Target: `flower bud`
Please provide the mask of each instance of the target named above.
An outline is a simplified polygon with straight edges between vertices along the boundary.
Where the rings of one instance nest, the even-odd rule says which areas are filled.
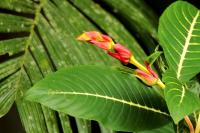
[[[89,31],[91,32],[86,32],[80,35],[77,39],[82,41],[86,41],[97,46],[97,47],[101,48],[105,50],[109,50],[112,49],[112,48],[114,44],[114,43],[111,37],[108,36],[95,31]]]
[[[142,80],[144,83],[150,86],[152,86],[156,84],[157,84],[158,78],[155,77],[151,74],[145,72],[139,69],[136,69],[135,72],[135,76]]]
[[[125,47],[120,44],[116,44],[113,46],[114,52],[108,52],[108,54],[115,58],[119,60],[123,63],[128,63],[132,55],[131,51]]]
[[[152,70],[154,69],[151,69],[150,65],[146,60],[144,63],[146,67],[145,66],[146,70],[146,71],[140,69],[136,69],[135,72],[136,77],[138,77],[140,79],[146,84],[150,86],[157,84],[157,83],[159,79],[158,75],[156,74],[157,73]]]
[[[151,69],[150,65],[146,60],[144,63],[146,67],[147,71],[148,70],[150,74],[154,76],[156,78],[158,78],[158,74],[157,76],[156,72],[153,71],[153,69]]]

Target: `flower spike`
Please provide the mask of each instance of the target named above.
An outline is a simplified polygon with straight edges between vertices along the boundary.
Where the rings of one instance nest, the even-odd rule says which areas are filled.
[[[130,50],[118,43],[116,45],[110,36],[109,38],[109,36],[96,31],[89,31],[91,32],[86,32],[80,35],[77,39],[77,40],[84,41],[88,42],[102,49],[106,50],[109,55],[117,59],[123,63],[126,64],[130,63],[134,65],[138,68],[134,72],[135,76],[142,80],[145,83],[150,86],[156,85],[156,84],[162,88],[163,90],[165,87],[165,86],[159,78],[157,74],[151,69],[150,64],[146,61],[144,62],[145,66],[144,66],[139,62],[137,60],[133,55]]]

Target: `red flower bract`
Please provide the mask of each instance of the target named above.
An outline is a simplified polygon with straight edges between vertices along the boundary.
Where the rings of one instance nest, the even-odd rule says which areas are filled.
[[[158,78],[156,78],[151,74],[145,72],[139,69],[136,69],[135,72],[136,77],[138,77],[140,79],[146,84],[150,86],[155,85],[157,82]]]
[[[144,63],[146,67],[146,68],[148,71],[149,72],[145,72],[139,69],[136,69],[135,72],[136,77],[138,77],[140,79],[146,84],[150,86],[155,85],[157,83],[158,79],[159,79],[157,74],[155,74],[157,73],[152,70],[154,69],[151,69],[150,65],[146,60]]]
[[[120,44],[115,44],[114,47],[114,52],[108,52],[108,54],[124,63],[128,63],[132,55],[131,51],[122,45]]]
[[[153,69],[151,69],[150,65],[146,60],[144,63],[147,69],[152,75],[153,76],[156,78],[158,78],[158,74],[157,76],[156,72],[153,71]]]
[[[93,40],[89,41],[90,43],[95,45],[100,48],[105,50],[109,50],[112,46],[111,46],[110,42],[101,42]]]
[[[77,39],[82,41],[86,41],[99,47],[100,48],[105,49],[103,50],[108,50],[112,48],[112,46],[114,43],[111,37],[108,36],[95,31],[89,31],[91,32],[86,32],[80,35]]]

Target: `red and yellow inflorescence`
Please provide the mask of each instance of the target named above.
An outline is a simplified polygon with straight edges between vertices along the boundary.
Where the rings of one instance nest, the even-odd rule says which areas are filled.
[[[109,55],[117,59],[124,64],[126,64],[130,63],[136,66],[139,69],[136,69],[134,73],[136,77],[137,77],[143,81],[146,84],[150,86],[156,85],[157,84],[162,88],[164,88],[163,84],[158,77],[158,76],[151,68],[148,62],[144,62],[145,66],[144,66],[137,61],[134,57],[132,53],[129,49],[118,43],[114,43],[113,39],[109,36],[96,31],[89,31],[91,32],[86,32],[80,35],[77,39],[81,41],[85,41],[107,51],[108,55]]]

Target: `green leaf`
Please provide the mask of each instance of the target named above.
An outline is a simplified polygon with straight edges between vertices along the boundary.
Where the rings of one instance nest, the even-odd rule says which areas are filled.
[[[104,127],[105,126],[101,124],[99,125],[101,133],[117,133],[117,131],[114,131],[108,128]]]
[[[200,27],[200,11],[192,5],[186,2],[180,1],[178,1],[169,6],[164,12],[161,17],[160,20],[158,32],[160,42],[164,50],[165,57],[166,57],[170,69],[173,69],[176,74],[175,77],[179,80],[185,82],[187,81],[200,72],[200,31],[199,33]]]
[[[194,78],[186,83],[188,87],[189,89],[190,87],[190,91],[191,91],[197,95],[199,98],[200,96],[200,86],[199,77],[198,76]]]
[[[60,122],[61,120],[62,129],[63,133],[73,133],[70,125],[70,120],[68,116],[69,115],[67,115],[64,113],[59,112],[59,118],[61,119]]]
[[[31,69],[28,67],[35,63],[41,77],[37,79],[30,79],[33,84],[49,73],[64,66],[68,66],[84,64],[103,64],[108,65],[115,64],[119,64],[118,61],[113,59],[104,53],[104,51],[89,45],[85,45],[81,42],[78,42],[75,38],[84,31],[95,30],[99,30],[91,23],[77,10],[68,2],[64,0],[56,1],[43,0],[39,3],[30,0],[26,1],[12,0],[13,1],[1,0],[0,3],[0,7],[3,9],[12,11],[12,13],[0,13],[0,32],[4,33],[10,37],[0,41],[0,55],[9,55],[0,65],[1,70],[0,73],[1,74],[0,79],[3,79],[0,87],[0,91],[5,92],[0,94],[0,116],[4,115],[8,112],[14,101],[18,96],[17,94],[20,90],[18,86],[22,83],[21,77],[27,76],[22,74],[24,70]],[[130,34],[116,19],[112,19],[110,15],[100,8],[95,11],[99,11],[110,18],[109,26],[102,26],[105,31],[111,33],[115,39],[124,43],[124,45],[130,48],[134,51],[137,51],[136,55],[137,59],[141,60],[145,55],[143,51],[132,36]],[[27,59],[29,53],[34,58]],[[34,77],[31,71],[28,75],[30,77]],[[103,18],[98,20],[98,26],[100,21],[104,20]],[[116,26],[115,31],[110,31]],[[13,83],[9,83],[10,80],[11,78]],[[94,16],[97,14],[93,14],[90,16]],[[137,50],[132,49],[137,48]]]
[[[167,124],[161,127],[154,129],[140,132],[137,133],[177,133],[179,132],[175,132],[173,125],[174,124],[170,122],[170,123]]]
[[[200,100],[197,95],[190,91],[188,87],[186,85],[182,85],[180,81],[179,80],[175,78],[175,74],[174,71],[172,71],[168,70],[165,74],[164,76],[164,80],[166,83],[166,87],[164,93],[165,97],[169,110],[171,116],[176,124],[187,115],[188,115],[200,109]]]
[[[8,0],[10,1],[6,0],[1,0],[0,3],[0,8],[5,9],[7,9],[18,12],[19,13],[23,13],[32,14],[32,13],[34,14],[36,9],[38,6],[37,2],[36,2],[29,0],[24,1],[22,0]]]
[[[5,115],[9,110],[15,100],[16,100],[20,116],[25,128],[26,132],[46,132],[53,133],[58,132],[63,128],[64,132],[71,132],[69,126],[67,115],[59,115],[62,126],[58,129],[56,121],[60,120],[55,117],[55,112],[38,104],[25,101],[21,99],[25,91],[48,74],[57,69],[70,66],[84,64],[104,64],[106,65],[117,64],[117,61],[114,61],[102,51],[92,46],[86,45],[75,40],[76,36],[83,32],[83,31],[103,29],[105,32],[110,34],[115,40],[123,43],[134,51],[139,60],[140,59],[145,57],[144,53],[124,26],[110,15],[99,8],[94,7],[96,12],[89,18],[93,18],[92,24],[85,16],[86,15],[75,8],[65,0],[24,0],[0,0],[0,8],[6,11],[6,13],[0,13],[0,32],[9,36],[0,42],[0,55],[6,56],[5,60],[2,61],[0,65],[0,77],[1,81],[0,86],[0,116]],[[100,23],[106,19],[97,15],[99,10],[105,17],[110,18],[110,22],[101,26]],[[101,19],[95,20],[96,16]],[[136,12],[139,12],[143,13],[140,10]],[[149,31],[154,31],[150,29]]]
[[[151,55],[147,57],[146,61],[148,61],[150,65],[154,65],[153,64],[158,58],[162,53],[161,51],[155,51],[155,52],[151,54]]]
[[[84,66],[80,67],[77,67],[65,69],[60,70],[55,73],[48,76],[43,80],[39,82],[30,89],[26,94],[25,98],[31,101],[38,102],[55,110],[70,114],[70,115],[74,116],[98,121],[105,125],[105,126],[115,130],[126,131],[137,131],[150,129],[158,127],[165,124],[169,121],[169,116],[167,112],[164,100],[152,89],[141,84],[136,78],[132,76],[110,68],[101,66]]]
[[[91,121],[90,121],[83,119],[76,119],[76,123],[78,131],[78,133],[91,133],[92,132],[91,125]]]
[[[60,67],[68,65],[79,64],[97,63],[105,64],[102,62],[106,62],[108,64],[112,62],[109,58],[103,51],[97,50],[97,48],[87,45],[82,45],[74,38],[81,33],[86,30],[96,29],[92,24],[87,21],[84,17],[67,2],[65,1],[58,7],[54,5],[51,1],[42,0],[40,3],[34,2],[24,2],[16,0],[10,1],[3,0],[0,2],[0,6],[1,6],[7,10],[12,10],[14,13],[10,14],[0,13],[0,32],[9,36],[0,42],[0,55],[5,56],[5,60],[2,61],[0,65],[1,71],[0,70],[1,77],[0,75],[1,82],[0,91],[3,93],[0,93],[0,116],[4,116],[9,110],[14,102],[16,98],[21,96],[16,94],[21,91],[19,86],[22,82],[23,77],[28,75],[31,79],[30,83],[34,83],[43,78],[44,75],[51,72]],[[26,18],[22,13],[33,13],[34,18]],[[72,23],[76,23],[79,30],[75,29],[72,25]],[[65,17],[65,19],[70,18],[70,21],[60,20]],[[82,19],[81,23],[78,21],[72,22],[76,19]],[[43,8],[44,15],[40,14],[40,12]],[[62,10],[68,8],[67,12]],[[38,74],[34,73],[34,71],[38,71]],[[16,11],[18,15],[15,15],[15,10]],[[26,7],[32,7],[27,9]],[[71,14],[67,13],[70,12]]]
[[[98,2],[103,6],[101,7],[107,7],[106,10],[108,10],[118,18],[131,33],[137,37],[142,43],[145,48],[151,51],[152,50],[154,50],[155,46],[155,39],[157,39],[157,28],[158,18],[152,10],[145,2],[145,0],[102,0]]]
[[[135,40],[123,25],[108,13],[106,13],[102,8],[97,8],[96,11],[102,12],[103,16],[111,18],[108,25],[99,26],[101,21],[104,21],[104,17],[99,17],[97,25],[93,24],[97,22],[90,22],[81,11],[74,8],[72,4],[65,0],[25,0],[27,1],[19,0],[0,0],[0,8],[6,11],[6,13],[0,11],[0,32],[6,35],[6,38],[2,37],[4,39],[0,41],[0,54],[3,58],[3,62],[1,59],[0,70],[0,117],[4,116],[9,110],[14,102],[16,101],[18,110],[23,124],[27,133],[38,132],[43,132],[56,133],[63,128],[63,132],[71,132],[67,118],[68,116],[59,115],[60,118],[55,117],[55,112],[38,104],[27,102],[21,99],[25,91],[48,74],[60,68],[76,65],[91,64],[102,64],[106,65],[119,64],[119,62],[106,55],[105,52],[95,47],[82,42],[78,42],[75,38],[83,32],[91,30],[98,30],[102,28],[105,32],[111,34],[114,39],[121,42],[126,46],[137,52],[137,56],[139,60],[146,56],[143,51]],[[57,126],[57,121],[61,121],[62,127]],[[93,13],[90,18],[95,18],[97,14]],[[29,117],[34,119],[29,120]],[[93,3],[94,8],[95,3]]]
[[[55,121],[57,119],[55,119],[56,117],[55,112],[39,104],[23,100],[22,98],[16,100],[17,108],[18,112],[25,130],[28,133],[35,133],[39,132],[48,133],[57,133],[59,132],[58,125]],[[18,86],[21,88],[19,95],[23,95],[24,92],[23,91],[31,87],[31,83],[29,79],[29,77],[24,75],[22,78],[22,81],[24,81],[19,83],[22,83]],[[24,71],[23,73],[25,73]],[[47,118],[47,122],[46,120]]]

